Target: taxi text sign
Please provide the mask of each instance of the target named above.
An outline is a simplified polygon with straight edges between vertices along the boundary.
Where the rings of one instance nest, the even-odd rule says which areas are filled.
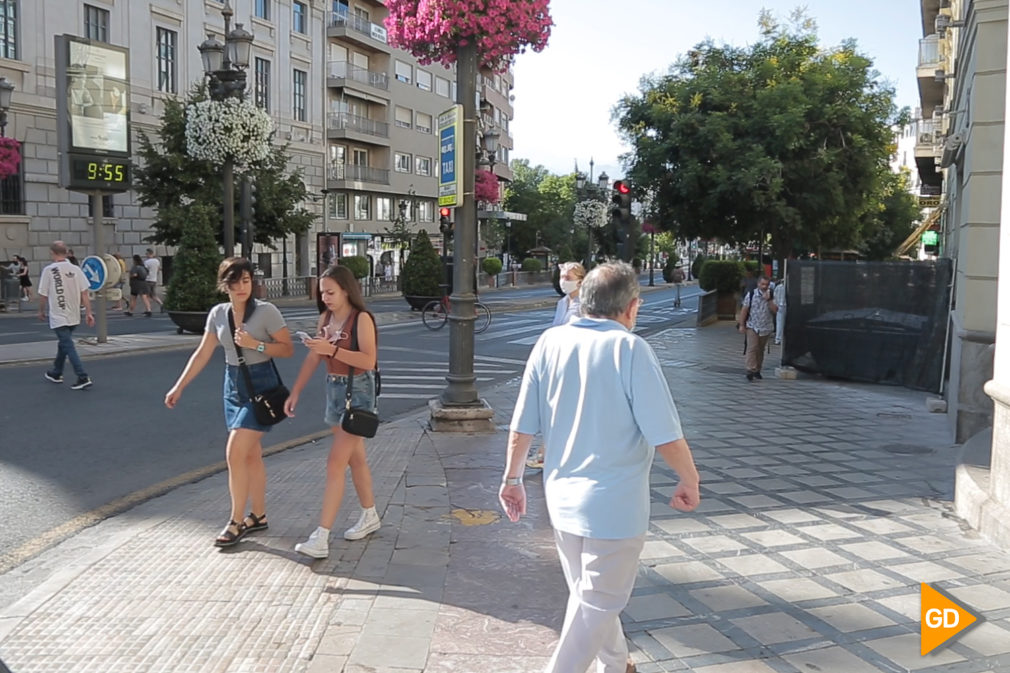
[[[462,171],[461,154],[459,144],[462,138],[462,105],[457,104],[438,115],[439,152],[440,156],[438,202],[439,206],[458,207],[463,204],[462,183]]]

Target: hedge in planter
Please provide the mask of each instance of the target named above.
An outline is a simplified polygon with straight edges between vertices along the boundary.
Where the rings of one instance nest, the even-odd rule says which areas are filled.
[[[444,273],[441,261],[428,236],[427,232],[421,230],[416,234],[411,247],[411,252],[404,265],[402,272],[402,288],[404,296],[441,297],[442,293],[441,285]]]
[[[369,272],[369,263],[367,257],[360,256],[353,256],[343,257],[338,260],[339,265],[347,267],[359,281],[363,278],[367,277]]]
[[[706,291],[716,290],[721,294],[731,294],[739,291],[741,280],[744,274],[744,264],[738,261],[724,260],[706,260],[702,265],[699,276],[699,286]]]
[[[538,258],[528,258],[523,260],[521,267],[522,271],[527,272],[539,272],[543,270],[543,264]]]
[[[217,290],[217,271],[221,260],[214,234],[214,225],[217,219],[217,211],[206,205],[194,203],[183,209],[175,206],[161,210],[162,220],[178,222],[181,231],[177,252],[173,260],[172,276],[168,284],[165,305],[167,311],[206,311],[227,298]]]

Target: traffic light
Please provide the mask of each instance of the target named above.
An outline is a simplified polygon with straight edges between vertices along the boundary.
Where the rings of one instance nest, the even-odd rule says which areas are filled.
[[[937,231],[932,230],[928,230],[922,233],[921,240],[925,254],[936,255],[939,253],[939,235]]]
[[[454,226],[451,217],[452,209],[446,207],[442,207],[439,212],[440,214],[439,229],[445,238],[450,238],[452,235]]]
[[[632,198],[630,184],[625,180],[614,181],[610,212],[615,240],[617,244],[619,258],[626,261],[630,258],[630,248],[627,244],[630,234],[632,224],[631,211],[631,204]]]

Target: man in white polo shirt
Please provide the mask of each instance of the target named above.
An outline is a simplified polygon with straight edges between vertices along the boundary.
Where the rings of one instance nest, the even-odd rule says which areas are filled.
[[[68,357],[78,379],[70,388],[80,391],[93,385],[85,370],[73,342],[73,331],[80,323],[80,311],[82,304],[86,311],[86,322],[89,327],[95,324],[88,294],[88,284],[83,271],[67,259],[68,249],[62,241],[54,241],[50,247],[52,262],[42,270],[38,291],[40,297],[39,310],[39,320],[45,320],[47,307],[49,323],[58,340],[57,354],[52,369],[45,371],[45,378],[54,383],[62,383],[65,362]]]
[[[644,340],[632,332],[640,305],[638,276],[628,263],[603,264],[589,272],[581,287],[582,318],[545,331],[529,355],[510,429],[508,450],[500,500],[509,519],[516,522],[526,510],[526,495],[521,477],[525,459],[535,433],[542,433],[544,441],[544,492],[562,566],[570,592],[563,629],[546,673],[583,673],[595,659],[602,673],[634,671],[619,619],[633,588],[650,515],[649,475],[656,450],[681,479],[669,504],[680,511],[692,511],[699,503],[699,475],[683,433],[672,396],[654,352]]]

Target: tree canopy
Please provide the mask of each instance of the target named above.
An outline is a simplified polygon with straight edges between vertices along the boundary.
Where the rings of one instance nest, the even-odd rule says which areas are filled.
[[[565,258],[581,257],[578,251],[585,249],[585,231],[573,231],[572,219],[576,200],[574,174],[564,175],[554,175],[541,165],[533,166],[525,159],[514,159],[510,164],[514,179],[507,185],[503,203],[505,210],[527,214],[527,221],[514,221],[507,237],[513,253],[522,258],[527,251],[539,245],[545,245]]]
[[[186,105],[207,99],[204,87],[195,87],[185,100],[167,98],[156,140],[142,132],[139,136],[141,164],[135,171],[135,185],[142,205],[154,208],[159,212],[152,226],[154,232],[148,240],[169,245],[178,245],[182,234],[180,218],[164,216],[170,209],[190,203],[205,204],[220,213],[222,201],[222,173],[220,167],[208,161],[193,158],[186,152]],[[255,242],[274,247],[274,241],[291,233],[305,233],[315,216],[302,205],[308,195],[300,170],[289,172],[289,153],[285,146],[269,153],[263,162],[251,167],[249,175],[256,188],[256,199],[253,222]],[[218,224],[214,235],[220,243],[223,238],[223,228]],[[238,190],[236,186],[236,229],[241,225],[238,215]],[[236,241],[241,238],[236,231]]]
[[[814,23],[798,12],[786,26],[764,11],[760,18],[761,38],[751,46],[739,47],[702,42],[674,63],[664,75],[643,78],[638,94],[625,97],[613,111],[620,130],[633,149],[624,157],[633,186],[650,203],[650,215],[659,227],[681,238],[719,239],[728,243],[748,243],[767,235],[780,258],[796,252],[858,245],[870,212],[878,212],[888,159],[893,149],[892,124],[901,119],[893,103],[893,89],[880,82],[870,59],[860,53],[852,40],[830,49],[819,46]]]

